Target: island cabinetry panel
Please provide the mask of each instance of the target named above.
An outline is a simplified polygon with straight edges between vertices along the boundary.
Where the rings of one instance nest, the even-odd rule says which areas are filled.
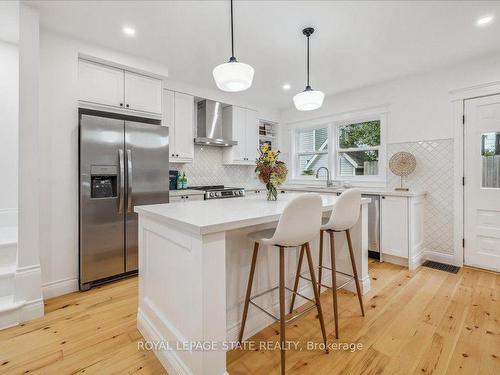
[[[192,162],[194,157],[194,96],[187,94],[164,89],[163,101],[164,99],[164,113],[162,125],[169,127],[169,146],[170,162],[177,163],[185,163]]]
[[[115,67],[79,58],[78,71],[79,101],[93,104],[99,106],[104,106],[110,109],[120,109],[148,117],[148,115],[161,115],[162,111],[162,103],[161,99],[162,91],[162,80]]]
[[[224,149],[223,158],[224,164],[231,165],[254,165],[258,150],[258,127],[259,123],[257,117],[257,111],[235,106],[227,106],[223,108],[223,119],[225,132],[224,137],[238,142],[238,144]]]

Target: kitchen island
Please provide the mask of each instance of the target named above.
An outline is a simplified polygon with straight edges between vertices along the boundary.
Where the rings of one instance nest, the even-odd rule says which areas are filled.
[[[134,207],[139,216],[139,291],[138,328],[169,374],[226,375],[226,353],[237,339],[252,253],[252,242],[245,236],[250,232],[275,227],[286,204],[300,193],[280,195],[278,201],[270,202],[261,196],[229,199],[184,202]],[[363,294],[369,290],[367,238],[367,204],[370,199],[362,199],[360,220],[351,231],[356,262]],[[254,281],[253,295],[277,285],[278,271],[278,251],[263,248],[259,253]],[[274,321],[258,310],[250,308],[245,337],[250,337]],[[336,236],[337,270],[352,275],[345,236],[341,233]],[[297,249],[287,249],[286,268],[287,285],[291,285],[294,278],[298,253]],[[279,296],[272,293],[262,297],[260,304],[276,310]],[[324,215],[328,215],[338,198],[332,195],[322,195]],[[307,296],[313,296],[310,284],[301,281],[298,291]],[[311,243],[315,265],[318,259],[319,233],[318,238]],[[323,282],[329,284],[330,276],[327,271]],[[296,302],[297,308],[306,301],[298,298]],[[324,264],[330,264],[329,259],[325,255]],[[325,247],[330,245],[325,235]],[[342,275],[337,278],[342,284]]]

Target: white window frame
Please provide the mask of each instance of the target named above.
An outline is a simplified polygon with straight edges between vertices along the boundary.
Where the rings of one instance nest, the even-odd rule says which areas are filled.
[[[359,181],[382,182],[386,182],[386,151],[385,132],[387,116],[385,115],[370,116],[335,122],[333,124],[332,134],[334,141],[333,163],[332,164],[334,172],[333,176],[335,180],[350,181]],[[370,121],[380,121],[380,146],[373,146],[342,149],[339,144],[339,127],[347,125],[352,125]],[[344,176],[340,176],[340,153],[354,151],[368,151],[372,150],[378,150],[378,175],[366,175]]]
[[[328,164],[331,165],[331,124],[323,124],[319,125],[304,127],[298,127],[293,130],[293,149],[292,156],[293,162],[292,164],[293,170],[292,174],[294,179],[298,179],[307,180],[316,179],[315,175],[305,175],[297,174],[298,170],[297,171],[299,157],[305,155],[328,155]],[[327,128],[327,134],[328,146],[326,151],[316,151],[302,152],[298,151],[298,140],[297,133],[301,131],[312,131],[323,128]],[[326,175],[321,174],[319,179],[326,180]]]
[[[386,174],[386,137],[388,117],[388,111],[387,106],[366,109],[355,112],[350,112],[289,124],[290,138],[290,147],[291,175],[290,182],[295,183],[305,182],[310,183],[314,181],[322,184],[326,179],[326,173],[321,173],[317,180],[314,175],[310,176],[297,175],[298,152],[297,151],[297,132],[301,130],[312,130],[327,127],[329,144],[328,151],[328,161],[330,174],[330,178],[335,181],[347,181],[354,186],[364,184],[371,186],[385,186],[387,177]],[[358,123],[376,120],[380,120],[380,137],[378,175],[362,176],[339,176],[338,153],[339,152],[337,132],[338,126]],[[360,148],[355,151],[363,151]]]

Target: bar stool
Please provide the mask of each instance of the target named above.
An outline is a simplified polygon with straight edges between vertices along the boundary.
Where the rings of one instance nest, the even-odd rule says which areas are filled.
[[[359,218],[361,201],[361,194],[359,190],[355,189],[348,189],[339,196],[329,218],[324,218],[322,224],[320,232],[319,264],[318,269],[318,293],[321,293],[321,286],[332,289],[333,299],[334,318],[336,338],[339,339],[338,319],[337,290],[343,287],[354,280],[356,285],[357,295],[362,315],[365,316],[361,292],[350,233],[350,229],[356,224]],[[343,273],[336,269],[334,235],[334,233],[345,231],[347,240],[353,275]],[[331,268],[323,265],[323,237],[325,231],[329,233],[330,237],[330,246]],[[322,284],[322,272],[323,268],[332,271],[332,287]],[[350,278],[343,284],[338,287],[336,276],[338,272]],[[298,273],[295,281],[294,292],[297,290],[299,277],[308,280],[308,278]],[[303,255],[302,249],[299,258],[299,268]],[[293,309],[294,300],[292,297],[291,312]]]
[[[316,237],[321,226],[322,208],[322,200],[318,194],[309,193],[300,195],[292,200],[286,205],[275,230],[267,230],[250,233],[249,238],[255,241],[243,312],[239,341],[242,342],[249,304],[251,304],[262,311],[275,320],[280,322],[281,374],[285,374],[285,324],[304,314],[313,308],[317,309],[326,352],[328,352],[326,335],[323,316],[310,249],[309,242]],[[306,253],[314,296],[314,300],[293,291],[285,286],[285,248],[296,247],[301,247],[301,254]],[[260,244],[279,247],[279,286],[268,290],[251,297],[251,292],[258,253]],[[314,303],[314,305],[285,321],[285,289]],[[280,314],[279,318],[256,304],[252,300],[279,288],[279,296]]]

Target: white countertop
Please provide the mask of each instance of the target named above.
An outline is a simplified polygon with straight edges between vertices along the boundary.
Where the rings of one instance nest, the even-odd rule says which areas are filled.
[[[392,189],[383,188],[357,187],[356,188],[360,190],[362,194],[367,194],[380,195],[391,196],[414,197],[421,196],[427,193],[424,191],[396,191]],[[304,191],[324,193],[335,193],[344,191],[347,188],[334,188],[336,187],[328,188],[325,186],[314,186],[296,185],[289,184],[281,186],[279,190],[292,191]],[[254,189],[248,189],[251,190],[256,190]]]
[[[169,193],[170,196],[174,196],[191,195],[204,195],[204,191],[200,190],[186,189],[184,190],[170,190]]]
[[[278,220],[286,204],[300,193],[280,194],[278,200],[273,202],[267,201],[265,195],[250,196],[241,198],[182,202],[134,207],[134,211],[143,216],[151,218],[196,234],[208,234],[279,221]],[[323,202],[323,212],[330,211],[338,198],[334,195],[321,195]],[[362,204],[370,203],[370,199],[363,198]]]

